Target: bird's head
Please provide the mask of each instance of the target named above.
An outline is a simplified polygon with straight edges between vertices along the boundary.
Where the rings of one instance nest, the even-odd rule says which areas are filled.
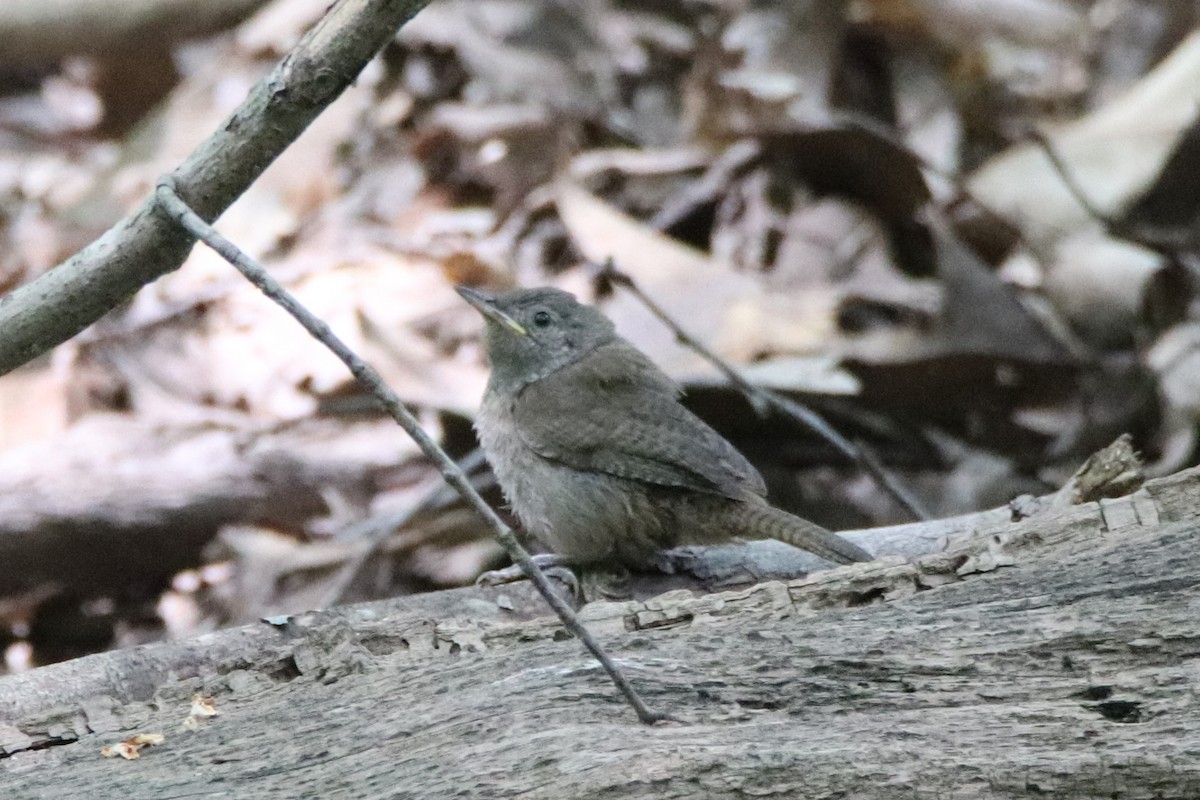
[[[524,289],[493,295],[465,287],[457,287],[458,293],[484,316],[486,323],[486,347],[492,370],[490,386],[495,391],[514,391],[576,361],[595,348],[617,337],[613,323],[593,307],[579,303],[572,294],[550,287]]]

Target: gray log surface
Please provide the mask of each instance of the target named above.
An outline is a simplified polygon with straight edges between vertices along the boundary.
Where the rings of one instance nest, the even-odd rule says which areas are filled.
[[[1017,523],[988,522],[944,552],[907,562],[899,557],[709,595],[678,591],[647,601],[589,604],[582,614],[654,706],[669,709],[680,721],[649,727],[639,725],[598,668],[521,585],[441,593],[301,615],[281,626],[262,623],[180,642],[102,654],[0,680],[0,796],[11,798],[95,796],[126,798],[309,797],[742,798],[754,796],[832,798],[1200,798],[1200,555],[1196,543],[1200,471],[1150,482],[1132,496],[1040,514]],[[140,732],[163,732],[167,739],[134,761],[101,758],[100,748]],[[180,729],[194,692],[212,695],[220,714],[191,732]]]

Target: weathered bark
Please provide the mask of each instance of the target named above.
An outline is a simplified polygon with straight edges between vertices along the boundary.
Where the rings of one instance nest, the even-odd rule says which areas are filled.
[[[1194,798],[1200,795],[1200,670],[1200,550],[1196,545],[1200,471],[1153,482],[1130,497],[983,527],[968,543],[909,564],[897,557],[722,594],[673,593],[648,602],[592,603],[582,612],[651,702],[676,714],[679,722],[642,727],[576,642],[562,640],[556,619],[507,612],[513,598],[530,609],[524,587],[466,590],[306,614],[281,627],[260,624],[182,642],[95,656],[0,680],[0,784],[10,798],[75,796],[98,788],[116,797],[602,797],[1107,798]],[[100,758],[100,747],[148,730],[168,737],[136,763]],[[179,729],[194,691],[212,694],[221,713],[191,733]]]

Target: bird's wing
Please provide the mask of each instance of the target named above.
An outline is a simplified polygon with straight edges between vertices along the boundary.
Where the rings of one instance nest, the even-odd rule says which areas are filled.
[[[524,442],[538,454],[576,469],[599,472],[668,487],[679,487],[738,499],[765,495],[765,485],[756,469],[724,438],[679,403],[677,386],[642,354],[626,342],[618,341],[598,348],[579,361],[523,388],[514,405],[517,427]]]

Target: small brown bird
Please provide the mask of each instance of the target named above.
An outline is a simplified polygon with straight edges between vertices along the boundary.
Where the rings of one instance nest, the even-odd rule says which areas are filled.
[[[817,525],[768,505],[762,476],[728,441],[679,403],[680,388],[629,342],[618,336],[612,323],[595,308],[581,304],[570,294],[550,287],[519,290],[495,296],[461,286],[457,292],[486,318],[486,348],[493,369],[475,426],[485,453],[512,508],[526,529],[571,565],[615,563],[634,569],[651,567],[662,550],[685,544],[712,544],[741,539],[778,539],[840,564],[872,559],[867,552]]]

